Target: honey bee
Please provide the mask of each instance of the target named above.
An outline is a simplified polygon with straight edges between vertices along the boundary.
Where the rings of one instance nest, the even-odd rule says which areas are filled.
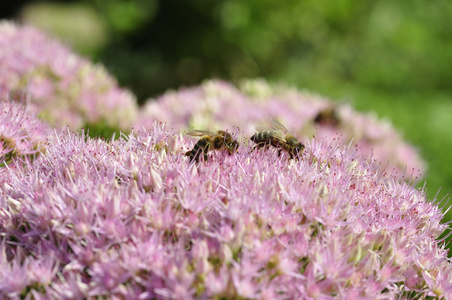
[[[185,153],[185,156],[190,156],[190,162],[194,161],[198,162],[202,153],[204,160],[207,160],[207,155],[208,151],[213,150],[226,150],[230,156],[231,155],[238,150],[239,144],[236,140],[233,139],[232,135],[225,131],[218,130],[216,133],[208,131],[200,130],[190,131],[185,134],[192,136],[199,136],[202,138],[194,145],[193,149]]]
[[[304,151],[305,146],[301,143],[293,136],[289,133],[287,129],[279,122],[272,118],[272,129],[262,128],[256,128],[258,133],[254,134],[250,139],[257,144],[253,148],[253,149],[272,146],[279,148],[278,154],[281,155],[282,150],[286,151],[290,155],[290,159],[293,159],[295,156],[298,160],[300,154]]]
[[[340,121],[339,117],[337,113],[337,109],[334,107],[329,107],[319,112],[314,119],[314,123],[319,124],[325,126],[337,127],[340,123]]]

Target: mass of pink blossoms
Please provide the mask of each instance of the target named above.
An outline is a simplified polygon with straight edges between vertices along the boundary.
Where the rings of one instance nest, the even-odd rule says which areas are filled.
[[[399,177],[412,178],[419,178],[426,169],[426,164],[413,146],[405,142],[401,136],[389,122],[378,119],[374,114],[358,112],[348,105],[333,102],[323,97],[310,93],[283,86],[272,86],[261,80],[249,80],[243,82],[239,88],[223,81],[208,81],[199,86],[191,88],[184,88],[177,91],[170,91],[155,99],[150,99],[147,104],[142,110],[134,128],[151,128],[154,120],[171,123],[175,129],[183,130],[189,127],[196,129],[218,129],[238,127],[249,137],[255,133],[255,126],[268,127],[270,118],[278,119],[295,135],[300,138],[309,138],[315,136],[331,140],[335,138],[340,140],[342,145],[347,145],[351,142],[359,146],[360,151],[367,157],[380,161],[389,172],[396,171]]]
[[[24,92],[28,94],[30,108],[34,107],[41,117],[51,124],[60,127],[68,126],[74,130],[92,124],[100,124],[129,132],[137,114],[137,106],[135,96],[127,90],[119,88],[115,79],[111,77],[102,65],[94,65],[90,62],[78,56],[60,42],[49,37],[38,29],[28,26],[21,26],[8,21],[0,21],[0,93],[9,93],[13,95]]]
[[[335,104],[324,98],[285,87],[271,86],[263,81],[247,81],[239,88],[220,81],[210,81],[200,86],[167,93],[147,105],[137,121],[134,95],[120,88],[103,67],[94,65],[76,55],[60,43],[31,27],[2,22],[0,26],[0,95],[7,95],[0,104],[0,299],[78,299],[101,298],[126,299],[391,299],[424,298],[452,299],[452,270],[444,242],[450,234],[448,225],[440,223],[444,214],[437,201],[427,202],[425,190],[398,180],[402,174],[415,177],[426,168],[417,153],[390,125],[369,114],[358,113],[347,105]],[[273,148],[252,151],[248,138],[255,133],[255,126],[268,126],[270,118],[277,118],[302,140],[306,148],[300,160],[290,160]],[[187,128],[228,130],[241,142],[238,152],[230,156],[222,152],[210,152],[206,161],[191,165],[184,153],[193,148],[197,139],[182,135]],[[133,123],[140,131],[109,142],[73,133],[54,131],[37,119],[34,111],[53,125],[77,129],[90,124],[101,123],[128,131]],[[27,97],[17,97],[26,91]]]
[[[243,140],[241,131],[233,132],[242,144],[237,153],[230,156],[223,152],[210,152],[206,161],[191,165],[184,154],[197,141],[165,125],[155,123],[146,130],[109,142],[67,132],[50,138],[45,152],[23,168],[7,168],[0,178],[0,297],[32,299],[84,299],[94,297],[118,299],[376,299],[437,298],[452,299],[452,271],[444,243],[437,239],[449,226],[440,223],[444,213],[434,203],[426,200],[425,192],[380,170],[381,166],[361,159],[359,148],[343,148],[336,142],[317,138],[305,141],[306,148],[300,160],[289,160],[285,154],[279,157],[275,149],[254,151]]]

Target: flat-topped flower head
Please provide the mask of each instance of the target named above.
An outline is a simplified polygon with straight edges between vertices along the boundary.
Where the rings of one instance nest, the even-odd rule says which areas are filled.
[[[197,141],[162,124],[154,123],[149,130],[138,132],[109,143],[68,132],[51,138],[44,153],[20,172],[9,169],[3,178],[0,197],[0,274],[9,278],[9,284],[0,284],[1,297],[68,298],[88,298],[92,297],[166,299],[306,299],[311,298],[336,299],[401,299],[413,296],[447,298],[452,284],[451,267],[444,244],[438,238],[449,226],[440,223],[443,215],[436,202],[427,201],[425,192],[379,170],[379,165],[361,160],[359,150],[341,147],[337,141],[314,139],[305,141],[305,150],[300,160],[288,160],[287,152],[278,157],[277,149],[256,152],[237,135],[241,147],[232,155],[224,151],[209,151],[207,160],[192,165],[185,154]],[[37,269],[46,278],[36,278]]]
[[[0,25],[0,91],[7,92],[14,94],[24,91],[28,93],[30,102],[37,110],[42,118],[51,124],[61,128],[67,125],[74,130],[89,125],[107,126],[129,132],[137,113],[136,100],[133,94],[126,90],[119,88],[116,82],[101,65],[95,65],[71,52],[69,48],[35,28],[28,26],[21,26],[4,20]]]
[[[199,86],[191,88],[183,88],[176,91],[170,91],[155,99],[150,99],[141,112],[134,128],[151,128],[154,121],[166,122],[172,125],[175,129],[182,130],[186,128],[206,129],[217,128],[240,128],[246,136],[250,137],[256,133],[256,127],[269,127],[271,118],[278,120],[286,126],[292,134],[301,140],[314,136],[330,139],[339,139],[342,145],[355,144],[369,160],[374,159],[381,162],[388,172],[396,171],[399,177],[404,176],[408,179],[418,178],[426,168],[425,164],[413,146],[405,142],[401,136],[388,121],[379,120],[374,114],[357,112],[348,105],[333,102],[323,97],[307,92],[284,86],[272,86],[261,80],[244,81],[238,88],[228,83],[220,81],[208,81]]]

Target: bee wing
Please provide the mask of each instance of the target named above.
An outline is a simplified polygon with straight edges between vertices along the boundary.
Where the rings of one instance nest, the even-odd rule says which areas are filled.
[[[273,130],[271,128],[261,127],[257,127],[255,128],[258,132],[265,133]]]
[[[285,136],[290,133],[288,131],[281,123],[274,119],[271,119],[271,128],[257,127],[256,128],[257,131],[271,136],[276,139],[283,141],[285,140]]]
[[[285,135],[280,131],[272,129],[269,130],[264,133],[280,141],[284,142],[285,140]]]
[[[191,131],[185,132],[186,135],[195,136],[216,136],[219,134],[210,131],[204,130],[195,130]]]
[[[275,119],[271,119],[272,124],[272,128],[276,131],[282,132],[284,136],[288,134],[289,134],[289,132],[284,125],[283,125],[278,121]]]
[[[282,141],[284,141],[284,137],[285,137],[282,132],[270,128],[260,127],[256,127],[256,129],[257,131],[265,134],[272,137],[277,140]]]

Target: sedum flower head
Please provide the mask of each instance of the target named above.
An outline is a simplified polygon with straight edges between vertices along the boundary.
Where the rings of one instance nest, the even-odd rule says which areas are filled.
[[[363,153],[371,159],[381,161],[389,172],[396,171],[399,177],[405,176],[409,178],[418,177],[426,168],[425,164],[418,154],[415,148],[404,141],[401,136],[389,122],[377,118],[374,114],[357,112],[348,105],[335,103],[323,97],[284,86],[272,86],[261,80],[249,80],[243,82],[238,88],[228,83],[220,81],[208,81],[199,86],[191,88],[184,88],[177,91],[170,91],[155,99],[151,99],[144,107],[136,123],[134,128],[150,128],[154,120],[171,123],[174,128],[183,130],[188,127],[199,129],[239,127],[248,137],[254,134],[256,126],[269,127],[269,118],[275,118],[281,120],[287,128],[300,138],[310,138],[314,136],[331,139],[338,138],[343,145],[356,144]]]
[[[286,154],[279,156],[276,150],[254,151],[243,143],[237,153],[209,152],[207,161],[191,164],[183,153],[193,147],[196,140],[155,122],[150,129],[109,143],[68,132],[57,135],[49,141],[45,152],[20,172],[10,169],[1,176],[0,213],[0,277],[9,279],[0,283],[0,296],[68,299],[98,297],[137,299],[388,299],[431,296],[450,298],[452,282],[451,268],[444,245],[437,238],[449,227],[441,222],[443,214],[435,202],[427,202],[425,192],[380,171],[375,163],[363,161],[356,149],[343,148],[337,143],[319,139],[308,140],[301,160],[288,160]]]
[[[28,26],[21,26],[4,20],[0,25],[0,91],[7,92],[14,94],[25,90],[30,96],[29,102],[38,110],[40,116],[53,125],[60,127],[68,126],[74,130],[89,125],[98,124],[129,131],[137,113],[136,100],[133,94],[126,90],[120,89],[115,81],[101,65],[95,65],[71,52],[70,49],[35,28]]]
[[[50,132],[49,126],[45,123],[38,119],[32,111],[22,103],[15,102],[4,97],[0,101],[0,163],[8,163],[12,158],[17,157],[31,156],[45,150],[45,144],[47,140],[47,136]]]

